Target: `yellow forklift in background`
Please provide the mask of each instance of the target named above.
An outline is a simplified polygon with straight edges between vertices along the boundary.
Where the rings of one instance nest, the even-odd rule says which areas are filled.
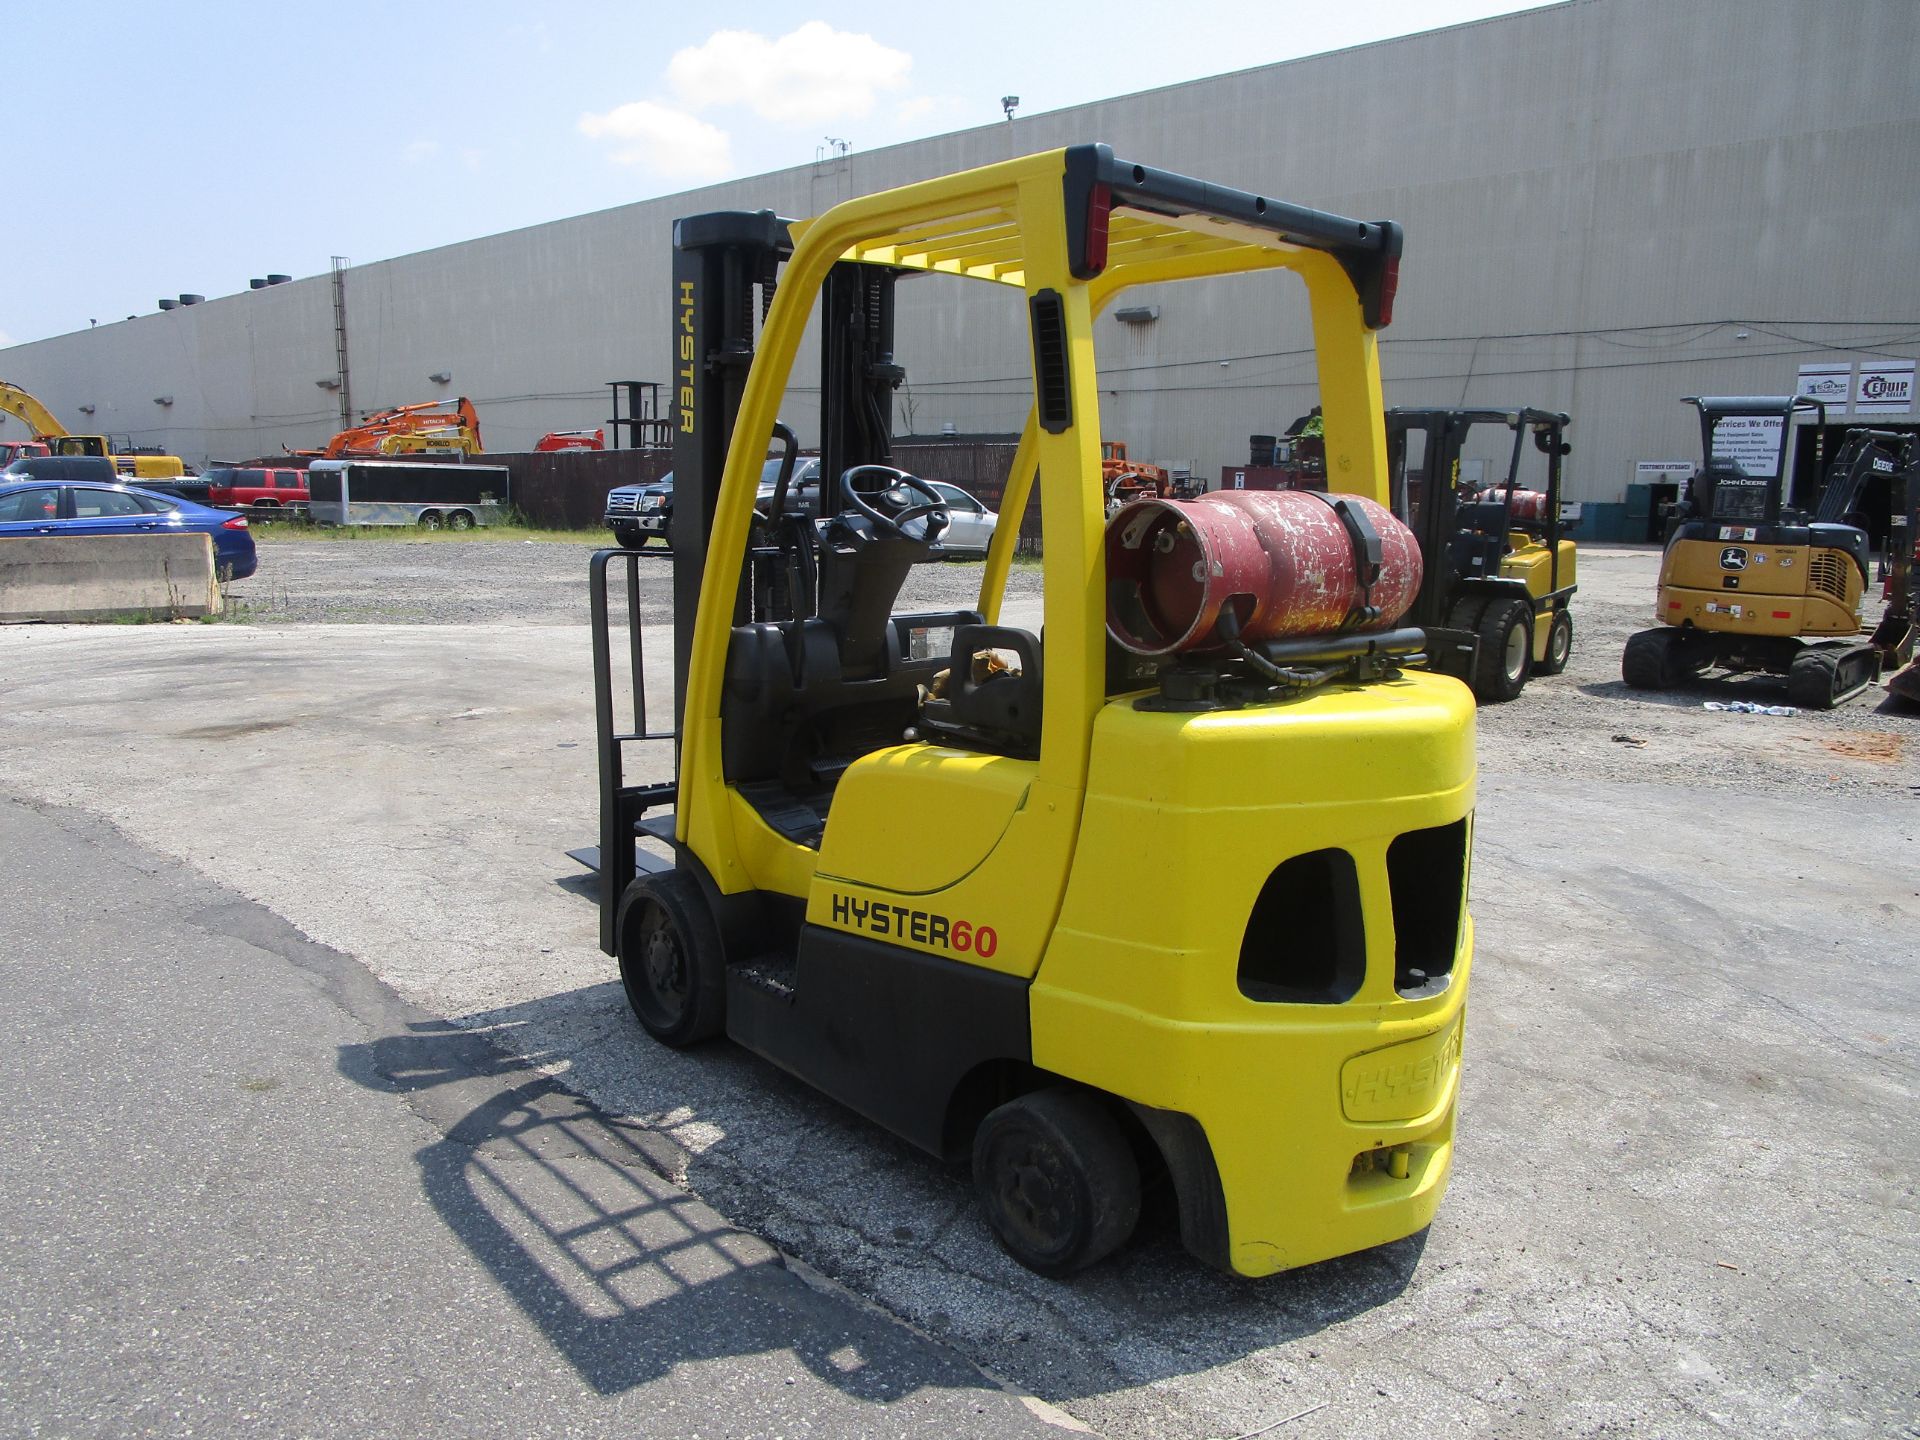
[[[1379,600],[1417,587],[1417,550],[1383,508],[1387,492],[1375,333],[1390,320],[1401,233],[1116,159],[1105,146],[1075,146],[852,200],[809,222],[759,212],[692,215],[674,226],[674,729],[648,731],[634,551],[599,551],[591,565],[601,816],[602,937],[642,1027],[670,1047],[726,1035],[938,1158],[971,1161],[985,1217],[1012,1256],[1040,1273],[1070,1273],[1124,1244],[1138,1217],[1143,1174],[1169,1177],[1185,1244],[1208,1264],[1254,1277],[1392,1241],[1430,1222],[1450,1173],[1472,932],[1465,905],[1474,785],[1474,704],[1454,679],[1402,668],[1424,641]],[[1345,578],[1321,631],[1278,639],[1260,630],[1263,593],[1220,591],[1178,500],[1143,498],[1106,526],[1093,319],[1129,286],[1261,273],[1307,287],[1332,473],[1352,497],[1305,497]],[[941,493],[891,464],[897,285],[1000,285],[1030,328],[1033,400],[1001,508],[1019,516],[1037,483],[1046,546],[1044,635],[1000,621],[1019,526],[998,528],[974,607],[928,613],[896,609],[912,566],[930,561],[949,518]],[[771,439],[789,485],[798,445],[777,416],[815,303],[821,312],[822,502],[818,517],[755,503]],[[1210,587],[1216,607],[1159,660],[1112,639],[1111,605],[1164,618]],[[653,784],[625,779],[623,746],[672,735],[676,774]],[[632,669],[631,723],[616,723],[614,654]],[[1151,573],[1130,586],[1116,579],[1114,554]],[[612,642],[618,590],[627,594],[626,644]],[[636,843],[645,834],[671,845],[670,862]],[[1136,862],[1144,844],[1159,858],[1148,882]]]
[[[1851,430],[1809,514],[1789,505],[1799,429],[1809,423],[1824,427],[1825,406],[1807,397],[1687,397],[1700,414],[1704,459],[1670,528],[1656,598],[1656,627],[1629,637],[1622,656],[1622,679],[1636,689],[1668,689],[1712,669],[1784,676],[1789,700],[1800,708],[1827,709],[1858,693],[1876,678],[1881,657],[1862,632],[1862,605],[1869,565],[1867,535],[1848,522],[1862,488],[1876,474],[1891,474],[1895,463],[1869,429]]]
[[[1571,422],[1566,413],[1541,410],[1395,407],[1386,413],[1392,509],[1418,536],[1426,571],[1410,620],[1425,629],[1429,664],[1468,683],[1482,703],[1516,699],[1533,674],[1558,675],[1570,660],[1574,635],[1570,601],[1577,590],[1577,553],[1562,513],[1563,458],[1572,451],[1564,436]],[[1475,426],[1502,428],[1512,435],[1505,481],[1468,491],[1461,484],[1461,455]],[[1520,482],[1528,441],[1545,458],[1543,483],[1536,489]]]

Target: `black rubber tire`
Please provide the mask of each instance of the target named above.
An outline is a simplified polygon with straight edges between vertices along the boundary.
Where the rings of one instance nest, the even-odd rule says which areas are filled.
[[[1681,678],[1681,664],[1677,654],[1676,635],[1670,628],[1638,632],[1628,638],[1622,654],[1622,677],[1626,684],[1636,689],[1661,690],[1672,688]]]
[[[1838,667],[1834,656],[1821,650],[1809,649],[1796,656],[1789,666],[1786,681],[1788,700],[1800,709],[1825,710],[1835,708],[1839,689]]]
[[[635,527],[620,525],[611,526],[616,544],[623,548],[637,550],[645,548],[647,537]]]
[[[1071,1274],[1107,1257],[1131,1236],[1139,1217],[1142,1190],[1139,1166],[1125,1133],[1106,1103],[1090,1092],[1057,1086],[1018,1097],[986,1115],[975,1135],[972,1156],[976,1190],[988,1223],[1007,1252],[1026,1268],[1050,1277]]]
[[[1519,696],[1532,670],[1532,612],[1528,603],[1514,598],[1489,601],[1475,629],[1480,643],[1472,689],[1482,703],[1501,703]]]
[[[472,514],[464,510],[456,510],[448,514],[446,518],[448,528],[457,531],[472,530],[475,526],[475,520]]]
[[[436,531],[443,528],[443,518],[439,511],[424,511],[419,517],[418,523],[421,529]]]
[[[1547,642],[1545,658],[1537,662],[1534,668],[1537,673],[1547,675],[1557,675],[1564,672],[1569,662],[1573,640],[1573,625],[1570,614],[1566,609],[1553,611]]]
[[[623,986],[636,1018],[653,1038],[673,1048],[686,1048],[722,1032],[725,1018],[725,961],[718,929],[697,882],[683,871],[634,878],[623,894],[616,919],[616,950]]]

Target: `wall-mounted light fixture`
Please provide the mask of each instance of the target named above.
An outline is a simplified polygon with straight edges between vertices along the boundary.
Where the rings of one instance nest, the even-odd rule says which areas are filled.
[[[1132,325],[1143,325],[1155,322],[1159,317],[1160,311],[1157,304],[1116,309],[1113,313],[1114,319],[1123,324]]]
[[[172,395],[164,395],[154,397],[153,403],[165,407],[173,406],[174,398]]]
[[[1743,329],[1735,331],[1734,339],[1743,341],[1750,338],[1750,331]]]
[[[95,413],[96,408],[94,404],[89,403],[82,404],[77,407],[80,413],[91,415]]]
[[[439,370],[429,374],[428,379],[434,384],[445,384],[450,383],[452,376],[450,370]]]
[[[1006,119],[1010,122],[1014,117],[1014,113],[1020,103],[1020,97],[1016,95],[1001,96],[1001,102]]]
[[[337,391],[340,387],[342,382],[336,377],[329,376],[319,378],[314,381],[317,387],[330,391]]]

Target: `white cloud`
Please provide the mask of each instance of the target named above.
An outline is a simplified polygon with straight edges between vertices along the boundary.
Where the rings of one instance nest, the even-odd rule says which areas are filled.
[[[677,97],[690,108],[745,103],[761,118],[778,123],[811,124],[869,115],[879,93],[905,87],[913,57],[876,42],[871,35],[838,31],[816,19],[775,40],[751,31],[721,30],[702,45],[677,51],[667,67],[668,81]]]
[[[437,157],[441,147],[438,141],[427,139],[419,139],[409,143],[403,150],[403,159],[409,164],[420,164]]]
[[[610,157],[615,163],[647,169],[658,174],[677,178],[710,179],[726,175],[732,167],[728,133],[683,111],[650,101],[633,101],[601,114],[582,114],[577,129],[590,138],[610,141],[615,145]]]
[[[11,347],[17,343],[9,333],[0,329],[0,349]]]

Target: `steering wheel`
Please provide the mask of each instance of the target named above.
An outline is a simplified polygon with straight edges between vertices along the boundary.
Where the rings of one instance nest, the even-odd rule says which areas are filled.
[[[927,481],[897,468],[875,464],[855,466],[842,473],[841,488],[850,506],[873,526],[876,535],[893,535],[916,542],[937,540],[950,526],[949,504]],[[923,497],[922,503],[915,503],[915,497]]]

